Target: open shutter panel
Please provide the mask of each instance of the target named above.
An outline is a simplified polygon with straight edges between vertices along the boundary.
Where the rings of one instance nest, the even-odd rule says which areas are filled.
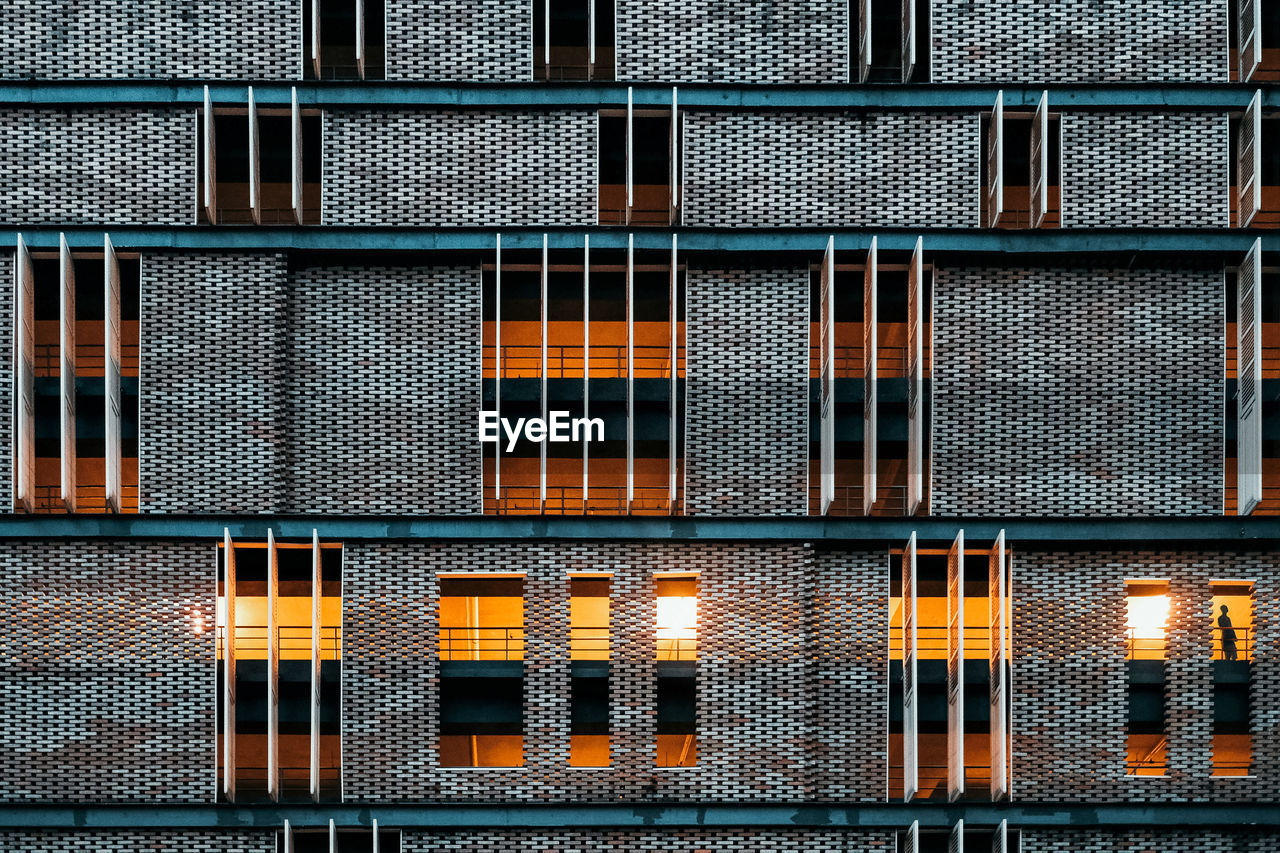
[[[625,141],[626,193],[626,213],[625,222],[630,225],[632,216],[632,210],[634,202],[634,171],[633,144],[634,116],[632,87],[628,87],[627,95]]]
[[[679,296],[677,254],[677,235],[673,234],[670,267],[669,306],[669,370],[670,374],[668,440],[668,501],[670,514],[676,514],[678,460],[679,456],[677,424],[678,410],[678,376],[679,372],[678,325],[679,317],[677,308]]]
[[[1239,60],[1239,82],[1247,82],[1251,80],[1261,61],[1262,55],[1261,30],[1261,0],[1238,0],[1238,20],[1239,36],[1238,40]]]
[[[237,622],[236,603],[237,598],[235,549],[228,529],[224,527],[224,582],[223,591],[225,619],[223,644],[224,676],[222,699],[223,703],[223,727],[222,736],[223,758],[223,794],[228,801],[234,801],[236,794],[236,647],[235,643]]]
[[[1249,227],[1262,207],[1261,189],[1262,181],[1260,170],[1262,164],[1261,153],[1261,101],[1262,93],[1259,89],[1251,100],[1240,122],[1238,133],[1238,215],[1240,227]]]
[[[202,136],[203,160],[202,164],[203,206],[208,223],[217,224],[216,192],[216,145],[214,115],[208,86],[206,84],[203,91]]]
[[[494,329],[495,355],[494,410],[497,417],[501,418],[501,393],[504,364],[501,334],[502,330],[501,308],[502,304],[502,264],[501,233],[496,235],[495,265],[495,298],[494,311],[495,325]],[[500,433],[495,445],[493,475],[493,490],[496,512],[502,513],[504,508],[500,476],[502,448],[503,444]]]
[[[310,59],[314,75],[317,79],[321,79],[321,64],[320,51],[321,29],[321,0],[310,0],[311,6]]]
[[[913,76],[917,60],[916,5],[916,0],[902,0],[902,25],[901,32],[902,82],[910,82]]]
[[[948,847],[948,853],[964,853],[964,820],[960,819],[952,828],[949,838]]]
[[[672,88],[672,103],[669,133],[669,198],[670,202],[669,223],[674,225],[679,222],[678,208],[679,204],[679,158],[680,154],[679,141],[679,123],[678,94],[677,87]]]
[[[626,512],[631,513],[634,499],[634,466],[635,458],[634,435],[635,408],[634,365],[634,235],[629,233],[626,268],[626,345],[627,351],[626,418]]]
[[[540,280],[540,394],[541,416],[545,425],[548,415],[548,299],[549,279],[548,252],[548,235],[543,233]],[[545,512],[547,504],[547,455],[548,441],[539,442],[539,494],[540,512]]]
[[[590,324],[590,252],[589,235],[584,235],[583,278],[583,409],[582,418],[589,420],[590,359],[591,355]],[[589,452],[590,442],[584,439],[582,445],[582,498],[584,515],[589,511]]]
[[[292,828],[289,820],[285,819],[282,833],[283,837],[283,853],[293,853],[294,849],[294,841]]]
[[[373,818],[371,822],[372,843],[371,844],[371,853],[380,853],[379,827],[377,818]]]
[[[73,259],[64,235],[60,234],[59,262],[60,280],[60,390],[61,463],[60,494],[68,512],[76,512],[77,471],[76,448],[76,321],[75,280]]]
[[[310,722],[309,790],[312,801],[320,801],[320,738],[321,682],[322,574],[321,554],[317,530],[313,529],[312,552],[311,643]]]
[[[252,217],[254,224],[262,224],[262,218],[260,144],[259,124],[255,97],[253,87],[248,88],[248,121],[249,137],[248,144],[249,166],[249,185],[250,207]]]
[[[35,512],[34,484],[35,478],[34,361],[34,276],[31,258],[23,237],[18,235],[15,261],[15,349],[16,379],[14,436],[16,466],[17,502],[28,512]]]
[[[857,50],[858,66],[858,75],[857,82],[864,83],[868,80],[871,68],[871,39],[872,25],[870,0],[859,0],[858,10],[859,20],[859,34]]]
[[[1042,224],[1047,211],[1048,141],[1048,91],[1043,91],[1031,124],[1029,168],[1030,172],[1030,227],[1039,228]]]
[[[993,835],[992,853],[1007,853],[1008,849],[1008,825],[1007,819],[1001,821]]]
[[[920,853],[919,824],[918,820],[913,822],[905,834],[903,853]]]
[[[268,528],[267,561],[267,634],[268,670],[267,747],[267,792],[272,801],[278,802],[280,798],[279,783],[279,589],[278,554],[273,532]]]
[[[552,76],[551,35],[551,0],[544,0],[543,7],[544,28],[543,37],[543,46],[544,78],[549,81]]]
[[[917,683],[917,612],[916,589],[917,565],[917,536],[913,531],[904,552],[902,572],[903,672],[903,759],[904,801],[910,802],[918,791],[918,746],[917,742],[918,722]]]
[[[366,37],[365,12],[365,0],[355,0],[355,52],[358,75],[361,80],[366,79],[365,48]]]
[[[292,87],[291,96],[291,200],[294,219],[299,224],[303,224],[303,152],[301,112],[298,100],[296,87]]]
[[[863,432],[863,515],[869,515],[877,498],[877,380],[877,269],[878,261],[877,238],[873,235],[864,272],[863,346],[864,403]]]
[[[988,127],[986,156],[987,192],[986,204],[987,220],[983,225],[992,229],[998,225],[1003,211],[1004,189],[1003,142],[1003,92],[1001,89],[997,95]]]
[[[834,499],[835,424],[834,397],[834,236],[828,240],[821,267],[820,278],[819,357],[820,363],[820,509],[822,515],[827,515]]]
[[[104,450],[105,500],[108,511],[118,513],[122,512],[121,473],[122,441],[121,363],[121,321],[119,263],[109,235],[104,235],[105,377],[105,446]]]
[[[918,238],[909,262],[907,287],[908,317],[907,331],[908,403],[908,427],[906,512],[910,516],[917,513],[923,497],[923,430],[925,411],[923,381],[923,318],[924,310],[923,285],[922,238]]]
[[[328,825],[329,853],[339,853],[339,849],[337,833],[335,821],[331,818]]]
[[[989,680],[991,799],[997,801],[1004,799],[1008,792],[1007,754],[1008,726],[1006,698],[1007,684],[1007,646],[1005,641],[1008,581],[1006,571],[1006,557],[1005,532],[1002,528],[989,555],[988,608],[989,646],[988,650]]]
[[[1238,426],[1237,449],[1238,515],[1248,515],[1252,513],[1262,497],[1262,415],[1260,395],[1262,378],[1261,363],[1261,241],[1259,237],[1254,243],[1239,269],[1237,277],[1238,387]]]
[[[960,530],[949,551],[947,562],[947,688],[948,752],[948,800],[953,803],[965,793],[964,704],[964,531]]]
[[[587,13],[588,67],[588,79],[595,79],[596,45],[596,0],[588,0]],[[614,2],[614,0],[605,0],[605,2]]]

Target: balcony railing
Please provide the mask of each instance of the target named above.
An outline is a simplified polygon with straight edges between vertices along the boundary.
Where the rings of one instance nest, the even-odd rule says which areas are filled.
[[[105,348],[101,342],[95,344],[76,345],[76,371],[78,375],[89,376],[102,376],[105,371]],[[36,377],[56,377],[60,375],[60,344],[38,344],[34,348],[33,370]],[[137,343],[121,343],[121,366],[122,374],[128,376],[137,376],[140,348]]]
[[[1249,627],[1220,628],[1215,626],[1212,630],[1212,656],[1213,660],[1236,661],[1251,661],[1253,656],[1253,634]]]
[[[540,506],[540,489],[536,486],[502,486],[500,498],[494,499],[490,487],[485,503],[485,511],[489,514],[543,514],[566,515],[591,514],[620,515],[631,514],[660,515],[676,513],[670,502],[668,487],[635,487],[629,511],[624,487],[590,487],[585,505],[580,486],[572,487],[547,486],[545,505]]]
[[[1138,629],[1130,628],[1126,630],[1126,660],[1164,660],[1167,653],[1167,636],[1157,637],[1141,637],[1137,636]]]
[[[236,624],[236,656],[250,656],[264,660],[268,650],[268,626]],[[278,641],[281,655],[293,659],[310,656],[312,631],[310,626],[280,626],[277,630]],[[320,658],[327,660],[341,660],[341,628],[337,626],[320,626]],[[225,653],[226,626],[219,626],[217,630],[217,655],[221,659]]]
[[[502,347],[502,378],[540,378],[542,366],[542,351],[540,345],[510,345]],[[603,346],[592,344],[588,371],[592,378],[625,378],[627,374],[627,348],[623,346]],[[638,345],[633,347],[632,362],[636,378],[669,378],[671,369],[670,347]],[[583,376],[584,359],[582,346],[547,346],[547,378],[579,378]],[[494,377],[495,369],[492,345],[485,348],[483,370],[486,377]],[[681,346],[677,352],[678,367],[684,364],[685,347]],[[683,377],[683,368],[678,374]]]
[[[440,627],[439,648],[440,659],[446,661],[516,661],[523,660],[525,648],[525,636],[523,626],[504,626],[500,627]]]
[[[570,628],[570,648],[571,656],[581,656],[586,659],[604,660],[608,658],[611,647],[610,630],[609,626],[578,626]]]
[[[877,485],[876,501],[873,505],[871,515],[876,516],[901,516],[906,514],[907,496],[906,485]],[[834,489],[833,500],[828,514],[832,516],[846,517],[863,515],[863,497],[864,491],[862,485],[837,485]],[[820,507],[820,484],[815,484],[810,487],[811,503],[816,513]]]
[[[1130,775],[1164,775],[1167,768],[1167,757],[1166,753],[1167,739],[1162,736],[1151,748],[1135,757],[1128,757],[1126,761],[1126,772]]]
[[[81,513],[108,513],[105,484],[101,483],[81,483],[76,486],[76,512]],[[34,512],[39,513],[54,513],[65,512],[66,508],[61,497],[61,488],[57,485],[37,485],[34,491]],[[139,495],[139,488],[137,484],[121,484],[121,504],[123,511],[137,513]]]
[[[908,348],[904,345],[894,345],[878,344],[876,348],[877,364],[877,378],[902,378],[907,376],[907,368]],[[834,347],[832,366],[834,378],[862,378],[864,374],[864,347],[860,345]],[[819,345],[810,345],[810,364],[811,378],[820,377],[820,362],[821,350]],[[922,376],[927,379],[930,375],[931,351],[927,341],[922,347]]]

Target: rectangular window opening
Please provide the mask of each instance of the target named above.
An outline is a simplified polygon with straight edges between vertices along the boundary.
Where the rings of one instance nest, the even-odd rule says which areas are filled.
[[[532,15],[533,79],[546,81],[597,80],[614,80],[615,49],[614,4],[611,0],[532,0]]]
[[[347,80],[385,80],[385,15],[384,0],[298,0],[301,4],[303,61],[304,79]],[[319,6],[319,22],[314,21],[314,9]]]
[[[1214,716],[1212,740],[1212,775],[1216,777],[1252,776],[1252,742],[1251,709],[1252,666],[1255,642],[1253,618],[1253,583],[1249,581],[1213,581],[1210,585],[1210,622],[1214,685]]]
[[[585,767],[604,767],[610,765],[610,740],[609,689],[611,641],[610,602],[610,575],[589,574],[570,576],[570,651],[572,676],[570,746],[570,765]]]
[[[657,767],[689,767],[697,764],[697,711],[696,666],[698,643],[698,576],[691,574],[663,574],[655,578],[656,602],[657,674]]]
[[[1167,634],[1171,603],[1168,580],[1126,580],[1126,655],[1128,662],[1128,685],[1127,774],[1137,776],[1164,776],[1167,771],[1167,735],[1165,726]]]

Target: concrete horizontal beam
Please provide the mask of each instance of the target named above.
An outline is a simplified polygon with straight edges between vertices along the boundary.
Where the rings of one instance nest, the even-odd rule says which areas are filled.
[[[1113,803],[1033,804],[873,804],[852,806],[824,804],[735,804],[690,802],[665,804],[642,803],[538,805],[429,804],[419,805],[290,805],[222,806],[96,805],[88,806],[0,805],[0,829],[270,829],[282,826],[286,818],[294,828],[325,827],[331,818],[338,828],[368,826],[376,818],[381,828],[465,830],[480,828],[632,828],[638,830],[690,828],[811,828],[817,830],[904,829],[917,819],[923,827],[949,827],[962,817],[971,827],[992,826],[1007,818],[1011,828],[1079,828],[1128,832],[1164,828],[1280,828],[1280,808],[1273,804]]]
[[[919,236],[930,255],[1001,254],[1059,256],[1063,254],[1199,256],[1203,258],[1243,256],[1259,236],[1266,252],[1280,252],[1280,230],[1115,228],[1027,230],[865,228],[823,229],[794,228],[654,229],[631,231],[606,227],[576,228],[396,228],[341,226],[189,226],[169,228],[146,226],[48,225],[0,228],[0,247],[13,247],[19,234],[35,250],[56,251],[61,233],[73,249],[102,251],[103,233],[109,233],[116,250],[366,252],[492,252],[500,230],[504,249],[540,249],[544,232],[552,249],[580,249],[587,234],[594,249],[625,249],[629,234],[634,234],[636,249],[670,249],[673,232],[683,253],[805,252],[819,257],[834,234],[836,250],[866,252],[874,235],[882,251],[910,251]]]
[[[1242,111],[1259,85],[1219,84],[970,85],[951,84],[789,85],[783,84],[679,84],[679,101],[685,108],[870,110],[875,109],[990,110],[998,91],[1003,91],[1005,109],[1034,108],[1046,88],[1053,109],[1161,109]],[[431,108],[498,108],[529,109],[618,107],[626,104],[628,83],[551,83],[465,84],[311,81],[208,81],[212,100],[219,105],[247,104],[247,87],[252,83],[259,106],[289,105],[293,86],[303,106],[326,108],[416,107]],[[51,107],[125,104],[197,107],[202,101],[204,81],[5,81],[0,84],[0,103]],[[631,83],[636,107],[670,106],[671,84]],[[1280,107],[1280,88],[1262,83],[1264,107]]]
[[[477,540],[730,541],[796,541],[863,544],[874,548],[904,543],[914,530],[920,539],[950,542],[961,528],[971,540],[992,540],[1002,528],[1012,543],[1152,545],[1173,543],[1183,547],[1253,547],[1280,543],[1280,517],[1112,518],[805,518],[739,518],[570,516],[372,517],[321,515],[233,515],[7,515],[0,516],[0,540],[67,538],[146,539],[217,539],[226,527],[238,539],[264,539],[269,528],[280,538],[309,539],[314,528],[326,539],[348,541]]]

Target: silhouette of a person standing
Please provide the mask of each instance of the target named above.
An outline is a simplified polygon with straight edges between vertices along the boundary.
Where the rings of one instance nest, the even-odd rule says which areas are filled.
[[[1237,661],[1237,638],[1230,618],[1228,614],[1228,605],[1221,605],[1221,614],[1217,620],[1221,633],[1221,638],[1223,658],[1228,661]]]

